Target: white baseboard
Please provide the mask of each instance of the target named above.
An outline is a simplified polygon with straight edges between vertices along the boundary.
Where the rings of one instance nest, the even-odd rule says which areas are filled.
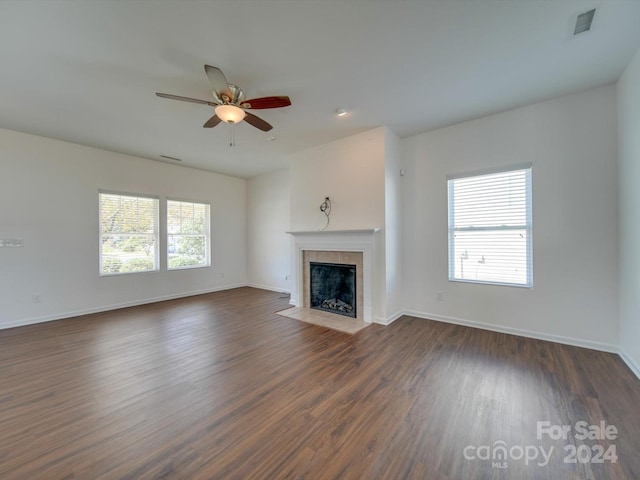
[[[544,333],[499,325],[491,324],[441,315],[409,310],[404,310],[404,314],[410,316],[476,328],[502,333],[549,341],[557,343],[586,348],[611,353],[619,354],[620,350],[618,346],[589,340]]]
[[[626,352],[623,348],[620,348],[619,355],[621,358],[636,376],[640,379],[640,365],[633,360]]]
[[[246,284],[232,284],[208,289],[155,297],[116,304],[107,305],[86,309],[58,313],[51,315],[22,319],[15,321],[0,324],[0,329],[5,329],[58,320],[119,309],[181,298],[205,294],[247,286]]]
[[[399,311],[386,318],[382,317],[376,316],[374,320],[374,323],[383,325],[387,326],[389,325],[401,317],[405,314],[403,311]]]
[[[259,284],[249,283],[245,286],[256,288],[264,290],[272,291],[285,294],[290,294],[290,290],[277,287],[268,286]]]

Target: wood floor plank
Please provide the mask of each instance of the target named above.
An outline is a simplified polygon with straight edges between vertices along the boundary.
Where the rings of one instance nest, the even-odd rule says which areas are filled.
[[[485,479],[640,479],[640,382],[616,355],[404,316],[389,326],[372,325],[352,336],[275,314],[288,306],[288,297],[247,287],[227,291],[0,331],[0,478],[13,480],[110,479],[432,479],[436,480]],[[508,468],[498,468],[489,460],[464,458],[465,447],[495,446],[498,441],[512,447],[534,446],[554,449],[549,465],[525,464],[524,460],[509,459]],[[543,420],[555,425],[573,425],[580,421],[615,425],[620,433],[616,439],[537,438],[536,423]],[[567,446],[617,448],[617,463],[563,463]]]

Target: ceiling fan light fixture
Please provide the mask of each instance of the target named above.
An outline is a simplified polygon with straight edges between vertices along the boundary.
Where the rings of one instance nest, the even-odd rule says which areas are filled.
[[[242,109],[234,105],[227,104],[223,104],[215,107],[215,112],[218,117],[223,121],[230,124],[234,124],[240,122],[245,118],[246,114]]]

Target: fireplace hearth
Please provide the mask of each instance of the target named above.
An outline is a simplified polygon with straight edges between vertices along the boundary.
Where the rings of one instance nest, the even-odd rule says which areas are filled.
[[[320,310],[353,318],[357,318],[356,295],[356,265],[315,262],[310,262],[309,266],[310,278],[310,308]]]

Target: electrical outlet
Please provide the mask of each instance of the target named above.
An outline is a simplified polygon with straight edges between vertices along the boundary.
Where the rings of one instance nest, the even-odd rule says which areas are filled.
[[[33,294],[32,297],[32,303],[40,303],[42,302],[42,298],[41,294]]]
[[[225,277],[225,273],[224,272],[220,272],[220,277],[223,278]]]
[[[444,295],[443,291],[438,291],[437,294],[437,301],[444,301]]]
[[[285,274],[285,280],[289,280],[290,279],[290,275],[289,274]]]

